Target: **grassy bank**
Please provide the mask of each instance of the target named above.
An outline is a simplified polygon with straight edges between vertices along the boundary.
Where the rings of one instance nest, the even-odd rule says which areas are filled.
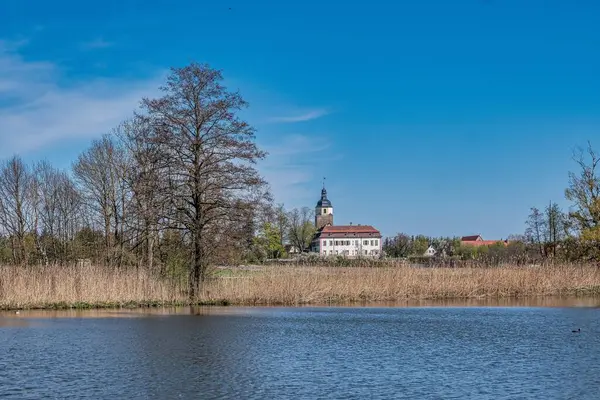
[[[288,305],[385,301],[390,302],[411,299],[451,299],[523,297],[530,296],[600,295],[600,269],[595,266],[562,265],[547,267],[452,268],[414,268],[405,266],[373,268],[298,267],[286,265],[221,271],[205,283],[200,301],[204,304],[259,305]],[[182,305],[188,304],[185,282],[175,282],[158,279],[144,270],[111,271],[100,267],[28,267],[0,266],[0,309],[27,308],[63,308],[124,307]]]

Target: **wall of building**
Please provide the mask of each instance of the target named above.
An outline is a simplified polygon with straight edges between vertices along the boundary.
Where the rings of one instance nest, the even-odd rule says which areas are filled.
[[[382,242],[380,238],[365,237],[361,238],[319,239],[318,243],[318,247],[313,250],[322,255],[341,255],[350,257],[365,256],[378,256],[381,254]]]

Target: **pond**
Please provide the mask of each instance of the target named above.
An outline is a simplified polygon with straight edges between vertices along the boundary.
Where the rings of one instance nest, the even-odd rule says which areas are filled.
[[[426,399],[597,399],[600,386],[600,309],[596,300],[572,302],[567,306],[524,306],[447,304],[406,307],[375,305],[367,307],[247,307],[186,308],[131,311],[28,311],[0,313],[0,397],[19,399],[59,398],[126,399],[379,399],[403,398]]]

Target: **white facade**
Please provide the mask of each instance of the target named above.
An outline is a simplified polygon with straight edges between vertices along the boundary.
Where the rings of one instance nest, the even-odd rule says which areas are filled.
[[[316,215],[333,215],[333,207],[316,207],[315,212]]]
[[[358,225],[338,226],[333,224],[333,207],[327,196],[327,192],[324,186],[321,192],[321,198],[317,203],[315,210],[315,226],[317,229],[317,233],[313,239],[311,247],[311,251],[319,254],[322,256],[341,256],[354,258],[359,257],[377,257],[381,255],[382,251],[382,244],[381,235],[379,231],[371,226],[365,225]]]
[[[436,254],[436,250],[432,247],[434,246],[429,246],[427,250],[425,251],[424,256],[429,257],[431,257],[435,255]]]
[[[369,237],[356,237],[354,238],[323,238],[315,242],[315,248],[312,250],[324,256],[337,255],[351,257],[367,257],[380,256],[382,247],[381,239]]]

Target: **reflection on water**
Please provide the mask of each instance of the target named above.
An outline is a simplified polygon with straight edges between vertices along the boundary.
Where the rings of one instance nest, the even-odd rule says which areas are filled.
[[[400,307],[600,307],[600,297],[577,297],[541,296],[539,297],[507,298],[437,299],[433,300],[410,300],[391,302],[373,302],[342,304],[332,305],[341,308],[354,308],[359,307],[363,308]],[[270,308],[268,307],[257,307],[185,306],[183,307],[148,308],[124,309],[61,310],[19,310],[17,315],[14,311],[0,311],[0,327],[3,322],[7,323],[5,318],[137,318],[147,316],[187,315],[192,314],[198,315],[237,314],[249,313],[259,308]],[[331,307],[331,304],[312,304],[298,308]]]
[[[367,399],[413,398],[418,399],[571,399],[596,399],[600,381],[600,309],[596,300],[572,299],[562,303],[556,299],[530,299],[511,308],[503,301],[481,303],[427,302],[404,307],[369,306],[365,307],[223,307],[181,308],[157,310],[31,311],[4,313],[0,316],[0,374],[0,397],[19,399],[57,398],[126,399]]]

